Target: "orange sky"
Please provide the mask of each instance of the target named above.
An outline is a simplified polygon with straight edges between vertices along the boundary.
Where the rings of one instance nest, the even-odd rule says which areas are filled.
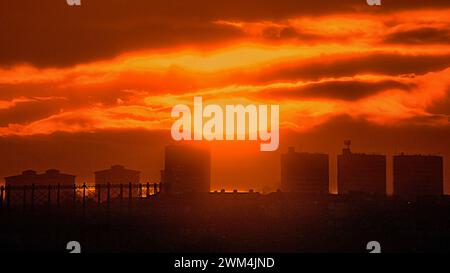
[[[12,1],[0,0],[0,123],[1,147],[28,145],[37,139],[51,139],[53,134],[63,134],[77,145],[84,134],[102,135],[101,144],[113,142],[104,152],[80,153],[75,147],[72,155],[61,151],[37,164],[18,158],[0,170],[1,175],[9,175],[26,168],[45,168],[56,164],[89,180],[87,168],[64,157],[94,156],[99,160],[92,167],[113,163],[111,158],[127,158],[124,154],[104,158],[114,149],[116,134],[130,132],[133,136],[163,131],[171,127],[170,109],[178,103],[192,104],[193,96],[202,95],[205,103],[234,104],[279,104],[282,130],[281,149],[292,144],[303,150],[337,153],[344,138],[360,139],[360,151],[390,153],[403,152],[449,154],[450,76],[450,1],[397,1],[370,8],[361,0],[340,1],[332,5],[327,1],[231,1],[146,1],[142,0],[124,1],[84,1],[81,7],[67,7],[64,1]],[[219,146],[215,146],[213,178],[216,188],[226,187],[274,189],[279,181],[279,167],[267,168],[278,163],[278,155],[261,155],[250,149],[237,148],[238,154]],[[143,170],[146,179],[156,179],[160,162],[151,167],[134,158],[120,163],[150,170]],[[247,169],[236,163],[235,157],[254,159]],[[363,140],[372,138],[373,134],[400,136],[372,142]],[[35,148],[17,150],[26,153],[37,153]],[[363,128],[371,128],[372,134],[360,133]],[[170,140],[163,137],[158,149]],[[409,139],[412,144],[404,146],[402,139]]]

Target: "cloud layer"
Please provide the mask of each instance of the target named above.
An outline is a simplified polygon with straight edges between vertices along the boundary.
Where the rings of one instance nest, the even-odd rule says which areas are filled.
[[[74,132],[92,132],[110,129],[124,130],[135,129],[157,130],[170,128],[170,108],[178,103],[192,103],[192,96],[202,95],[207,102],[223,104],[276,103],[281,105],[282,127],[300,131],[309,130],[343,115],[382,126],[421,125],[436,127],[448,126],[448,100],[450,84],[450,20],[448,16],[450,5],[449,1],[399,1],[383,3],[382,7],[370,7],[360,0],[341,1],[332,5],[327,1],[213,1],[200,0],[182,1],[84,1],[81,7],[68,7],[64,1],[8,1],[0,0],[0,136],[50,134],[59,131]]]

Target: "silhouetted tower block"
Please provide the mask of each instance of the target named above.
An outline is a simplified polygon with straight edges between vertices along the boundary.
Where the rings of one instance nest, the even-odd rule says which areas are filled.
[[[413,199],[419,196],[436,196],[443,195],[443,158],[440,156],[405,155],[398,155],[393,158],[394,164],[394,194],[404,198]]]
[[[281,156],[281,186],[283,191],[288,192],[293,192],[307,194],[329,194],[329,156],[325,154],[297,153],[293,147],[290,147],[287,153]]]
[[[37,174],[36,171],[30,170],[25,171],[20,175],[5,177],[6,187],[11,187],[11,202],[23,202],[24,198],[24,194],[26,194],[25,199],[27,203],[31,203],[31,196],[32,185],[34,185],[33,196],[36,200],[35,201],[49,200],[50,199],[52,203],[63,202],[67,202],[73,200],[73,188],[75,184],[75,177],[77,176],[62,173],[58,170],[54,169],[48,169],[45,173]],[[49,186],[51,187],[50,198],[48,198]],[[27,189],[23,190],[24,186]]]
[[[208,150],[197,147],[186,145],[171,145],[165,147],[165,168],[161,173],[161,180],[164,186],[164,192],[169,193],[208,193],[210,190],[210,153]]]
[[[352,153],[350,149],[350,142],[346,140],[345,144],[349,147],[343,149],[343,153],[338,156],[338,194],[347,194],[351,192],[356,192],[374,194],[379,194],[386,195],[386,155],[375,155],[356,153]]]
[[[122,189],[122,198],[129,198],[129,183],[133,184],[132,185],[132,196],[134,197],[138,196],[139,191],[138,186],[140,182],[140,171],[127,169],[121,165],[114,165],[109,169],[103,170],[95,172],[95,181],[97,193],[98,196],[98,191],[100,191],[100,197],[101,201],[107,200],[107,189],[108,185],[118,185],[123,184]]]

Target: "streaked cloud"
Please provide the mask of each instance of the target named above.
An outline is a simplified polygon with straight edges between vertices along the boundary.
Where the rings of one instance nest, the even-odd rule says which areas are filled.
[[[384,4],[381,10],[368,7],[364,1],[348,0],[331,6],[328,1],[244,1],[217,1],[213,4],[205,0],[177,1],[132,1],[127,4],[114,0],[105,7],[97,1],[89,2],[77,11],[67,9],[63,1],[39,3],[41,9],[48,8],[46,16],[38,12],[35,1],[1,1],[0,15],[2,35],[0,49],[0,135],[24,135],[47,134],[63,131],[71,133],[137,129],[154,130],[167,129],[171,122],[169,111],[177,103],[191,103],[192,96],[201,95],[208,101],[220,104],[279,103],[282,111],[282,127],[300,131],[310,130],[343,115],[378,125],[394,126],[406,123],[448,126],[448,113],[438,104],[448,98],[450,82],[449,11],[449,1],[398,1]],[[19,10],[24,10],[18,18],[10,15]]]

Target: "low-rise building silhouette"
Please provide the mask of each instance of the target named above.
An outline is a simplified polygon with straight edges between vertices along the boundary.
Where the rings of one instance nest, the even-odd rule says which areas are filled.
[[[342,154],[338,156],[338,194],[347,194],[352,192],[356,192],[374,194],[386,194],[386,155],[377,155],[357,153],[352,153],[350,147],[344,148]],[[346,144],[350,145],[350,141]]]
[[[289,192],[293,192],[305,194],[329,194],[329,157],[327,154],[301,153],[295,152],[294,148],[290,147],[287,153],[281,156],[281,185],[282,191]]]
[[[22,174],[13,176],[5,177],[5,183],[6,187],[11,186],[9,187],[19,186],[30,185],[38,183],[38,176],[36,171],[32,170],[27,170],[22,172]]]
[[[27,170],[18,175],[6,177],[5,178],[6,189],[11,189],[10,202],[23,202],[30,203],[32,198],[39,199],[44,199],[53,202],[64,202],[72,199],[74,194],[75,180],[76,176],[62,173],[58,170],[54,169],[48,169],[45,173],[39,174],[33,170]],[[49,192],[51,193],[49,197]]]
[[[210,191],[210,151],[195,146],[185,145],[170,145],[165,147],[165,154],[164,169],[161,173],[161,181],[163,184],[163,191],[167,193],[206,193]]]
[[[137,196],[138,189],[140,181],[140,171],[127,169],[121,165],[113,165],[110,169],[102,170],[95,172],[95,182],[97,194],[99,194],[100,190],[100,199],[103,201],[107,199],[108,194],[107,189],[108,185],[112,186],[122,185],[122,194],[121,198],[128,198],[130,193],[129,188],[131,182],[132,190],[132,196]]]
[[[439,156],[407,155],[395,155],[393,159],[394,169],[394,195],[396,195],[404,198],[413,199],[420,196],[436,196],[443,195],[443,158]]]
[[[16,186],[33,185],[31,184],[40,185],[58,185],[56,184],[65,185],[74,185],[76,176],[62,173],[58,170],[54,169],[48,169],[45,173],[39,174],[33,170],[27,170],[18,175],[6,177],[5,178],[6,185]]]
[[[127,183],[138,184],[140,181],[140,171],[127,169],[121,165],[114,165],[109,169],[103,170],[95,172],[95,184],[103,184],[105,185],[109,183],[112,184],[129,184]]]

